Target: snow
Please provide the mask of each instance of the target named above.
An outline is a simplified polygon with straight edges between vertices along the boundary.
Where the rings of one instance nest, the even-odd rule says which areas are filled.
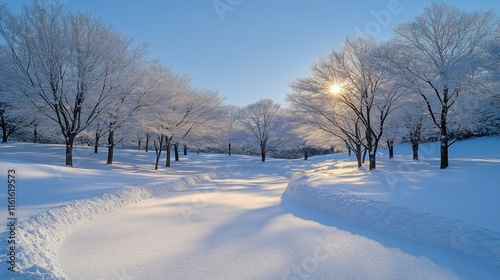
[[[195,186],[195,193],[211,193],[202,205],[189,192],[171,193],[138,203],[107,214],[98,220],[82,224],[64,242],[58,252],[60,262],[69,279],[299,279],[309,276],[314,279],[452,279],[457,276],[447,269],[440,267],[425,257],[412,256],[394,248],[388,248],[370,239],[333,227],[327,227],[316,222],[299,219],[290,213],[290,207],[280,205],[280,196],[287,184],[287,177],[271,175],[262,168],[248,172],[242,171],[239,175],[220,174],[210,182]],[[191,206],[203,210],[186,220],[182,213]]]
[[[64,167],[64,146],[12,143],[0,145],[0,174],[7,174],[8,169],[15,168],[19,175],[17,214],[19,218],[17,264],[23,272],[16,274],[21,280],[31,275],[34,279],[46,278],[93,279],[420,279],[491,279],[500,275],[500,241],[498,220],[500,192],[495,175],[500,164],[500,137],[456,142],[450,150],[450,169],[438,171],[438,143],[421,145],[421,161],[413,162],[408,158],[412,151],[410,145],[396,145],[395,154],[407,153],[388,161],[383,148],[377,156],[379,171],[356,170],[354,159],[342,154],[310,158],[310,161],[270,159],[264,164],[257,158],[239,156],[191,154],[174,163],[173,168],[154,171],[154,152],[116,150],[114,166],[105,166],[106,154],[93,155],[91,147],[77,147],[74,159],[75,168]],[[2,253],[0,279],[12,278],[5,266],[6,255]],[[5,203],[6,193],[1,191],[0,198]],[[3,253],[7,244],[3,242],[0,247]],[[3,210],[0,219],[7,221]]]
[[[418,212],[409,208],[394,206],[389,203],[367,199],[352,194],[311,187],[306,176],[294,175],[284,194],[284,199],[288,198],[327,214],[347,220],[357,226],[383,233],[405,238],[425,244],[434,245],[451,249],[473,257],[478,257],[496,266],[500,266],[500,232],[466,223],[460,220],[455,220],[422,212]]]
[[[208,174],[193,175],[172,181],[161,185],[150,187],[140,187],[120,190],[113,193],[76,201],[58,207],[52,208],[44,212],[34,215],[29,219],[21,221],[18,225],[17,230],[17,242],[22,245],[21,249],[17,252],[17,268],[25,274],[30,275],[35,275],[41,277],[49,277],[62,278],[63,274],[58,264],[57,259],[56,251],[61,242],[74,227],[83,221],[93,219],[107,212],[110,212],[129,204],[138,202],[169,191],[180,190],[186,186],[195,184],[205,180],[209,180],[213,173],[206,173]]]

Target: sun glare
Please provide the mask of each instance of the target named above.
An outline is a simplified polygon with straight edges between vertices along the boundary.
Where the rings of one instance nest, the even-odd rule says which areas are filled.
[[[342,90],[341,86],[337,85],[338,84],[334,84],[329,87],[329,89],[330,93],[335,95],[340,93]]]

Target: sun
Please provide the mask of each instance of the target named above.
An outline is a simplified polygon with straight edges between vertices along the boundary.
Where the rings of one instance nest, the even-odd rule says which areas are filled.
[[[335,95],[340,93],[342,91],[342,87],[340,85],[336,84],[332,84],[331,86],[330,84],[329,91],[330,93]]]

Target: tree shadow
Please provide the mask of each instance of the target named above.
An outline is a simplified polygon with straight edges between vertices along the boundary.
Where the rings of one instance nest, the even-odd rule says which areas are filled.
[[[379,243],[388,248],[395,248],[416,257],[425,257],[441,267],[448,268],[465,279],[494,279],[500,275],[500,268],[489,265],[480,260],[463,255],[444,248],[435,247],[410,241],[402,238],[376,232],[356,226],[345,220],[318,212],[298,204],[283,196],[280,205],[284,213],[289,213],[298,218],[315,222],[330,227],[335,227],[341,230],[347,231],[355,235],[363,236]]]

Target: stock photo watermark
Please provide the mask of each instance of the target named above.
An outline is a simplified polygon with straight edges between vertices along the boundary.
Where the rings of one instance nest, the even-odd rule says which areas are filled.
[[[6,228],[7,226],[7,256],[8,270],[11,272],[16,272],[17,262],[16,257],[17,243],[16,245],[17,233],[17,223],[18,223],[16,215],[17,190],[16,188],[17,174],[16,169],[7,169],[7,200],[8,198],[7,210],[8,215]]]
[[[391,22],[394,16],[400,14],[404,9],[403,5],[402,5],[401,1],[397,0],[390,0],[387,4],[386,8],[378,11],[372,10],[370,12],[372,19],[365,24],[363,28],[357,27],[354,28],[355,32],[360,35],[375,37],[379,35],[383,28],[387,28]]]
[[[338,249],[335,244],[336,244],[336,239],[330,235],[323,239],[321,238],[318,239],[313,251],[312,255],[305,257],[301,262],[296,264],[289,270],[282,275],[282,280],[299,279],[308,279],[316,273],[322,264],[325,264],[326,262]]]
[[[212,3],[214,9],[218,16],[220,21],[224,21],[225,17],[225,14],[229,13],[234,11],[236,7],[237,7],[243,3],[243,0],[214,0]]]

